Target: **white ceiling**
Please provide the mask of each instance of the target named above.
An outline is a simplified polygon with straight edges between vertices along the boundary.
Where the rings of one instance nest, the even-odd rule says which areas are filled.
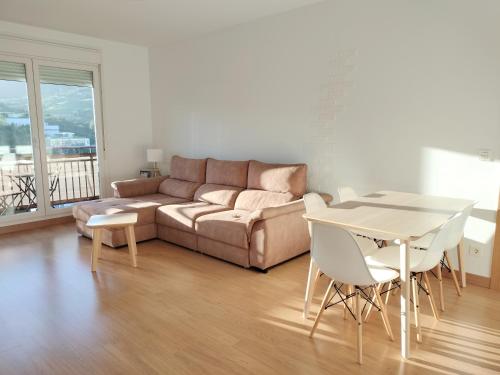
[[[144,45],[163,45],[212,31],[246,22],[269,15],[286,12],[292,9],[316,3],[323,0],[0,0],[0,20],[15,22],[108,39]]]

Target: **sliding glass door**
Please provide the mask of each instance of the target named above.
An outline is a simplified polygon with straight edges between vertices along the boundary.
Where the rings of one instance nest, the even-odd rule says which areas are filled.
[[[37,148],[37,131],[36,110],[34,92],[32,83],[33,79],[30,60],[16,59],[8,59],[0,57],[0,217],[19,215],[24,217],[38,215],[43,211],[43,198],[41,192],[43,192],[40,169],[40,155]]]
[[[51,216],[67,212],[70,206],[77,202],[96,199],[100,197],[99,168],[99,136],[100,112],[97,67],[60,63],[30,59],[21,61],[3,58],[0,54],[0,224],[14,221],[12,217],[21,218],[28,216]]]
[[[59,66],[36,64],[40,86],[39,95],[41,102],[41,111],[40,116],[43,120],[43,139],[45,155],[44,161],[48,188],[49,207],[57,209],[70,206],[76,202],[95,199],[99,198],[99,172],[97,154],[94,88],[94,71],[86,69],[76,69]]]

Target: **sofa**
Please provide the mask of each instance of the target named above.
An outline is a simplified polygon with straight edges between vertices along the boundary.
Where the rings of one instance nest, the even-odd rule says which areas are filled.
[[[191,159],[173,155],[171,161],[170,176],[112,182],[114,197],[96,200],[75,205],[73,211],[78,232],[87,237],[92,238],[92,231],[85,225],[91,215],[127,212],[138,212],[138,221],[135,227],[136,241],[142,241],[157,238],[218,258],[246,267],[253,267],[264,270],[310,250],[310,240],[306,223],[302,216],[305,211],[302,197],[306,190],[307,168],[306,164],[270,164],[257,161],[232,161],[211,159]],[[126,245],[126,238],[122,229],[103,231],[103,243],[112,247]]]

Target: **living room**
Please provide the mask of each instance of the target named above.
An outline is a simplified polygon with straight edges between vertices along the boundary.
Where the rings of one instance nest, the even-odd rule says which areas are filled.
[[[499,311],[500,267],[499,193],[500,189],[500,4],[492,0],[394,1],[283,0],[159,1],[147,0],[101,1],[9,0],[0,3],[0,284],[3,297],[0,310],[0,374],[201,373],[498,373],[500,369]]]

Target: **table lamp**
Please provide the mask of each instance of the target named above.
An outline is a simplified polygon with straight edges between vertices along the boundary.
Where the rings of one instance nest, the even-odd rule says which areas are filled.
[[[158,176],[160,175],[159,171],[158,164],[163,158],[163,150],[161,149],[147,149],[147,161],[153,163],[153,176]]]

